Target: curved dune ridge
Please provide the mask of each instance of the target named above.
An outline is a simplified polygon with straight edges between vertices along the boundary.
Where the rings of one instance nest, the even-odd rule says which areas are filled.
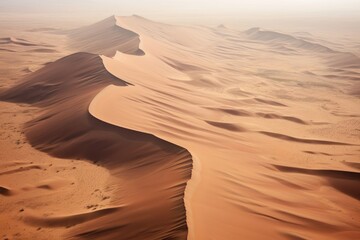
[[[25,133],[32,146],[57,157],[68,158],[88,159],[108,168],[116,179],[114,183],[114,198],[111,204],[122,205],[121,211],[102,210],[69,216],[51,217],[29,216],[24,220],[30,224],[49,227],[70,226],[78,225],[70,231],[69,236],[87,239],[91,238],[102,239],[116,238],[129,239],[185,239],[187,234],[183,196],[186,183],[190,179],[192,162],[191,156],[186,150],[150,135],[109,125],[94,118],[88,113],[88,106],[92,99],[101,89],[110,84],[125,86],[129,84],[108,73],[104,68],[100,57],[87,53],[77,53],[59,60],[30,75],[22,83],[2,93],[2,98],[8,101],[29,103],[44,109],[44,113],[26,124]],[[10,193],[4,189],[4,194]]]
[[[174,36],[171,25],[156,23],[135,17],[119,17],[119,21],[125,28],[138,33],[142,40],[142,49],[146,52],[145,56],[135,57],[122,54],[113,58],[102,57],[107,70],[119,78],[126,79],[135,85],[131,88],[107,87],[94,98],[89,107],[90,114],[108,123],[153,134],[188,149],[197,158],[192,178],[188,185],[188,191],[191,195],[185,195],[185,202],[190,202],[187,207],[189,239],[208,239],[213,237],[221,239],[263,239],[264,234],[272,239],[334,239],[357,235],[355,218],[349,221],[347,215],[357,210],[347,203],[358,205],[356,198],[355,182],[338,184],[331,180],[325,181],[321,178],[293,178],[288,173],[262,167],[276,160],[284,164],[293,161],[302,167],[301,159],[310,159],[315,167],[344,168],[340,159],[345,157],[344,151],[354,154],[350,159],[356,159],[358,144],[356,138],[346,139],[343,135],[310,134],[312,128],[326,127],[339,120],[332,117],[331,111],[318,112],[323,100],[311,100],[315,87],[323,99],[329,99],[329,88],[322,88],[320,77],[306,77],[303,70],[312,68],[309,64],[316,64],[306,56],[314,52],[317,59],[326,60],[326,55],[335,53],[315,44],[304,45],[291,37],[280,40],[291,46],[297,47],[299,52],[293,53],[294,61],[289,62],[280,52],[270,63],[267,58],[262,59],[263,54],[269,50],[273,55],[273,42],[261,44],[245,42],[240,33],[227,32],[231,37],[216,36],[206,29],[196,29],[193,35],[213,42],[204,41],[207,51],[197,44],[198,37],[192,43],[170,40],[185,32],[180,30]],[[148,56],[157,58],[189,76],[191,81],[180,81],[170,76],[167,71],[161,71]],[[327,151],[340,154],[334,164],[325,154],[318,160],[304,149],[316,149],[320,152]],[[248,93],[227,95],[223,90],[232,88]],[[233,55],[240,49],[247,49],[248,55]],[[283,68],[296,69],[299,73],[283,73]],[[333,214],[327,210],[344,209],[343,214]],[[337,208],[332,203],[324,204],[330,193]],[[254,222],[263,226],[261,233],[254,229]],[[282,88],[292,91],[289,96],[282,96]],[[357,103],[348,103],[350,113]],[[260,78],[253,78],[260,72],[267,72]],[[331,229],[332,234],[324,234],[325,229]],[[337,87],[335,82],[326,82],[333,87]],[[189,27],[186,32],[195,30]],[[319,191],[323,186],[327,190]],[[239,106],[244,109],[236,111]]]
[[[110,171],[110,178],[106,184],[111,196],[100,196],[107,204],[91,204],[84,207],[52,212],[33,211],[30,206],[13,215],[31,227],[61,234],[61,238],[78,239],[186,239],[194,240],[221,239],[270,239],[289,240],[294,239],[345,240],[356,239],[360,236],[359,193],[359,98],[353,92],[360,74],[356,68],[356,54],[346,54],[346,44],[339,43],[341,53],[321,39],[309,34],[286,34],[254,28],[244,32],[221,26],[217,28],[177,26],[150,21],[139,16],[121,17],[112,16],[98,23],[78,29],[61,32],[67,35],[70,48],[78,52],[45,65],[42,69],[30,73],[21,81],[0,93],[0,99],[8,102],[25,103],[40,109],[37,116],[25,124],[24,131],[28,142],[35,148],[56,157],[89,161]],[[12,187],[5,182],[0,187],[0,197],[11,199],[30,189],[55,194],[67,189],[68,181],[54,178],[21,188]],[[34,163],[10,165],[0,172],[0,178],[32,171],[40,174],[47,166]],[[28,54],[41,54],[35,51]]]

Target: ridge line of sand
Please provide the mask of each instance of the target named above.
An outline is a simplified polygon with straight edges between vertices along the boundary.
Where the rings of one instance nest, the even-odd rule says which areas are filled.
[[[183,200],[184,202],[186,222],[188,230],[188,239],[194,239],[194,226],[193,222],[192,213],[191,200],[196,188],[200,181],[201,177],[200,171],[201,167],[200,163],[194,155],[190,150],[171,141],[163,138],[153,133],[145,131],[140,131],[136,129],[131,128],[117,125],[99,118],[96,114],[94,114],[95,109],[93,109],[92,104],[99,94],[106,89],[110,87],[117,86],[110,84],[97,93],[93,98],[90,103],[88,107],[88,111],[91,116],[100,121],[113,126],[118,127],[138,132],[149,134],[155,137],[168,142],[179,147],[184,149],[189,152],[192,160],[192,164],[191,177],[186,183]]]

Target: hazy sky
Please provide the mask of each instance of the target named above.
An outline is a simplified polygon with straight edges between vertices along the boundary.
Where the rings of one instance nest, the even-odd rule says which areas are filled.
[[[0,0],[0,5],[1,9],[8,9],[20,11],[40,11],[46,7],[52,11],[57,9],[63,11],[81,10],[81,8],[85,11],[92,11],[96,9],[104,11],[115,11],[129,13],[137,12],[147,14],[161,12],[162,14],[171,13],[181,13],[190,14],[194,13],[201,14],[211,14],[240,13],[249,15],[256,14],[275,14],[288,15],[310,13],[314,12],[321,13],[331,12],[340,14],[349,13],[355,16],[360,12],[360,0],[268,0],[126,0],[36,0]]]
[[[243,22],[249,21],[254,25],[265,24],[272,22],[284,23],[297,22],[305,25],[309,25],[321,23],[332,24],[342,24],[342,26],[355,26],[360,23],[360,0],[252,0],[0,0],[0,12],[12,12],[43,15],[47,14],[53,18],[60,15],[72,18],[76,16],[90,21],[97,20],[112,15],[129,15],[136,14],[156,20],[167,20],[174,21],[180,19],[184,21],[193,21],[201,23],[207,21],[214,23]]]

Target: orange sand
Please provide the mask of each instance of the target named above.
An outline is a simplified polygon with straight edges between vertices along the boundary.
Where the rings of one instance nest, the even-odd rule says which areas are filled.
[[[24,36],[49,36],[49,43],[41,43],[17,37],[4,36],[0,41],[0,58],[9,60],[0,65],[0,71],[8,73],[1,80],[1,159],[0,186],[1,236],[5,238],[35,239],[190,239],[194,240],[221,239],[355,239],[360,237],[360,194],[359,189],[360,169],[360,102],[359,97],[360,59],[344,42],[320,38],[310,34],[289,34],[255,28],[243,31],[222,27],[177,26],[154,22],[138,16],[124,17],[112,16],[99,23],[73,30],[28,32]],[[13,67],[11,61],[19,63]],[[21,79],[16,84],[11,81]]]

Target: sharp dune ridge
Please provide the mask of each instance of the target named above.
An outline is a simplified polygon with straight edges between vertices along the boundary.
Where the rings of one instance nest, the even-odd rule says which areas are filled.
[[[358,57],[342,43],[337,44],[345,51],[340,51],[328,42],[311,34],[300,33],[290,34],[253,28],[246,31],[239,31],[221,25],[217,28],[193,26],[178,26],[156,22],[135,15],[127,17],[112,16],[97,23],[72,30],[37,29],[26,34],[44,34],[51,37],[45,48],[21,38],[0,38],[8,58],[19,53],[19,59],[25,58],[24,52],[44,59],[38,62],[36,71],[22,71],[31,68],[21,61],[21,75],[16,75],[18,82],[4,85],[0,92],[0,103],[5,109],[20,108],[14,112],[2,112],[16,118],[16,124],[24,124],[20,129],[3,119],[1,125],[6,133],[1,139],[0,146],[13,146],[8,153],[0,153],[10,159],[9,154],[40,158],[34,161],[5,162],[0,173],[0,196],[9,208],[3,210],[11,221],[6,227],[7,236],[21,234],[25,238],[48,236],[58,239],[260,239],[266,238],[283,240],[298,239],[356,239],[359,235],[359,177],[358,166],[360,141],[358,131],[360,126],[356,78],[360,77],[357,69]],[[57,196],[68,196],[71,206],[56,200]],[[27,185],[16,180],[22,176],[26,179],[37,179]]]
[[[123,176],[124,170],[129,178],[129,184],[133,185],[132,195],[120,212],[103,209],[93,212],[68,216],[47,218],[37,217],[27,217],[24,221],[32,225],[49,227],[85,225],[75,228],[69,236],[81,238],[105,239],[122,237],[123,239],[134,238],[144,239],[186,238],[186,225],[184,204],[182,198],[186,184],[191,174],[191,157],[190,153],[179,147],[150,135],[112,126],[93,118],[88,111],[88,106],[93,97],[103,88],[108,85],[127,86],[127,83],[109,74],[104,68],[100,57],[96,55],[87,53],[77,53],[59,60],[30,75],[20,84],[2,93],[2,98],[8,101],[30,103],[45,109],[45,113],[27,123],[25,127],[25,133],[31,145],[36,148],[57,157],[68,158],[88,159],[110,169],[115,175]],[[95,233],[99,223],[85,223],[101,216],[102,228],[110,228],[114,230],[101,233]],[[169,179],[165,182],[158,182],[158,178],[169,174]],[[125,186],[120,185],[119,193],[120,201],[126,196],[121,196]],[[141,174],[143,181],[136,181],[136,174]],[[149,206],[142,209],[138,208],[139,204]],[[117,213],[120,217],[119,221],[114,221]],[[173,186],[167,189],[165,185],[173,183]]]

